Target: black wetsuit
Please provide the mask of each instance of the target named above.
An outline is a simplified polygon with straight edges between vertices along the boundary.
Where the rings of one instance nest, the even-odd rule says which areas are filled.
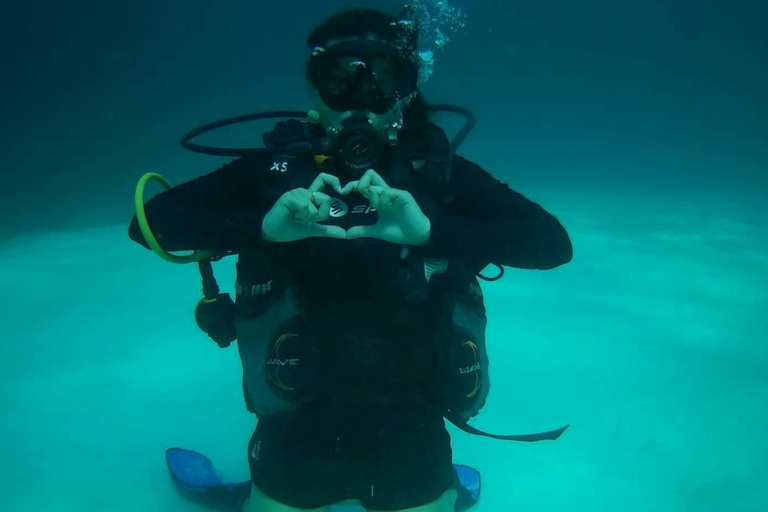
[[[261,419],[248,448],[253,482],[272,499],[300,508],[314,508],[355,497],[368,509],[399,509],[419,506],[433,501],[454,483],[450,440],[444,424],[433,342],[440,308],[434,292],[424,300],[410,301],[398,275],[402,247],[376,239],[346,240],[314,238],[274,245],[260,240],[263,217],[283,192],[299,187],[307,188],[319,172],[312,156],[290,158],[266,156],[240,158],[215,172],[179,186],[148,201],[146,207],[147,219],[160,244],[168,251],[197,249],[239,254],[238,281],[255,271],[256,254],[269,250],[287,267],[306,311],[317,327],[322,364],[318,396],[293,414]],[[451,182],[444,186],[416,177],[396,188],[408,188],[432,224],[429,245],[412,251],[464,263],[477,272],[489,263],[528,269],[549,269],[569,262],[573,254],[569,236],[557,219],[464,158],[455,157]],[[331,222],[344,227],[376,223],[377,215],[365,198],[356,193],[346,196]],[[129,232],[132,239],[147,246],[134,218]],[[343,185],[353,178],[332,167],[324,171],[338,176]]]

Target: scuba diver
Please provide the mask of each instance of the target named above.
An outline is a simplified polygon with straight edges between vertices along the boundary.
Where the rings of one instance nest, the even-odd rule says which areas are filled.
[[[485,339],[486,314],[477,276],[489,265],[545,270],[568,263],[573,258],[570,237],[555,217],[454,151],[474,123],[471,114],[457,107],[428,105],[419,91],[418,25],[408,8],[395,17],[377,10],[354,9],[331,16],[310,34],[307,82],[316,110],[303,119],[282,120],[262,138],[266,148],[240,149],[213,148],[192,143],[192,138],[218,127],[254,119],[299,116],[291,111],[245,116],[203,126],[184,137],[182,146],[206,154],[239,156],[218,170],[158,194],[139,208],[128,235],[144,247],[172,251],[200,251],[207,259],[200,264],[206,295],[196,312],[199,325],[223,348],[236,339],[241,360],[246,407],[259,418],[247,450],[251,479],[230,503],[248,512],[323,510],[351,500],[369,510],[453,511],[466,509],[464,468],[455,465],[445,418],[469,433],[526,442],[557,439],[568,426],[550,432],[512,436],[489,435],[466,424],[483,407],[490,387]],[[212,284],[210,261],[237,254],[236,303]],[[468,115],[467,127],[452,141],[430,118],[439,109]],[[169,466],[176,463],[177,452],[169,452]]]

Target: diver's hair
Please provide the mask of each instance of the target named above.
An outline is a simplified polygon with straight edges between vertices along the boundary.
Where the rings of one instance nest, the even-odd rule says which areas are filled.
[[[310,50],[326,45],[331,40],[349,37],[364,38],[372,35],[380,38],[385,41],[395,42],[397,35],[392,23],[396,21],[396,17],[381,10],[356,8],[342,11],[331,16],[313,30],[306,41]],[[403,109],[404,125],[413,128],[429,123],[428,106],[421,91],[417,89],[416,95]]]
[[[394,41],[396,33],[392,23],[396,21],[396,17],[378,9],[361,9],[357,8],[341,11],[331,16],[315,28],[308,37],[307,44],[311,50],[317,47],[326,45],[330,40],[347,37],[354,37],[363,38],[370,35],[374,35],[386,41]]]

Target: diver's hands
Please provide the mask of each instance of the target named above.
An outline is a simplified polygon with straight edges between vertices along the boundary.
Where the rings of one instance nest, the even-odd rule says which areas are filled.
[[[339,179],[329,174],[321,173],[308,189],[297,188],[282,195],[266,215],[262,225],[262,240],[269,242],[289,242],[310,237],[326,237],[342,239],[375,238],[402,245],[423,246],[428,243],[431,227],[429,220],[421,210],[409,192],[389,187],[380,175],[369,169],[360,180],[354,181],[341,188]],[[366,197],[377,211],[379,219],[374,226],[356,226],[345,231],[342,227],[317,224],[329,218],[332,199],[321,191],[328,185],[342,196],[355,191]]]
[[[380,175],[370,168],[360,180],[348,183],[340,192],[344,195],[356,190],[369,200],[372,206],[377,210],[379,218],[378,222],[371,226],[355,226],[346,231],[346,239],[369,238],[376,238],[397,244],[417,246],[424,246],[428,243],[431,230],[431,224],[409,192],[389,187]]]
[[[321,172],[308,189],[298,188],[283,194],[265,216],[262,225],[262,239],[267,242],[289,242],[311,237],[347,238],[347,234],[342,227],[317,224],[329,218],[331,198],[322,192],[325,186],[330,186],[339,193],[343,193],[338,178]]]

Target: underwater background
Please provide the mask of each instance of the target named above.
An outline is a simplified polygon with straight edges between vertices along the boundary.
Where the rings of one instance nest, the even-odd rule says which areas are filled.
[[[488,403],[472,425],[494,432],[528,432],[572,425],[558,442],[526,445],[468,436],[452,427],[455,461],[480,469],[485,487],[478,511],[768,511],[768,287],[768,111],[768,3],[727,0],[424,0],[417,3],[431,16],[435,70],[423,89],[429,102],[461,104],[475,112],[479,124],[458,151],[556,215],[572,235],[575,253],[572,263],[547,273],[509,269],[500,282],[485,283],[492,385]],[[373,5],[397,13],[403,2],[190,0],[113,2],[4,2],[0,12],[3,69],[0,82],[0,368],[0,511],[54,511],[204,510],[178,496],[165,468],[164,449],[180,445],[210,455],[226,480],[247,480],[246,446],[255,424],[243,405],[240,363],[235,349],[221,350],[194,326],[193,310],[201,292],[196,267],[169,265],[127,238],[135,184],[144,172],[159,171],[175,185],[214,170],[227,160],[184,152],[177,143],[184,133],[209,121],[255,111],[311,108],[304,83],[308,31],[338,8]],[[258,144],[268,125],[257,123],[209,136],[205,141],[227,145]],[[233,291],[234,258],[215,264],[224,290]],[[445,115],[444,126],[455,131],[460,121]]]

